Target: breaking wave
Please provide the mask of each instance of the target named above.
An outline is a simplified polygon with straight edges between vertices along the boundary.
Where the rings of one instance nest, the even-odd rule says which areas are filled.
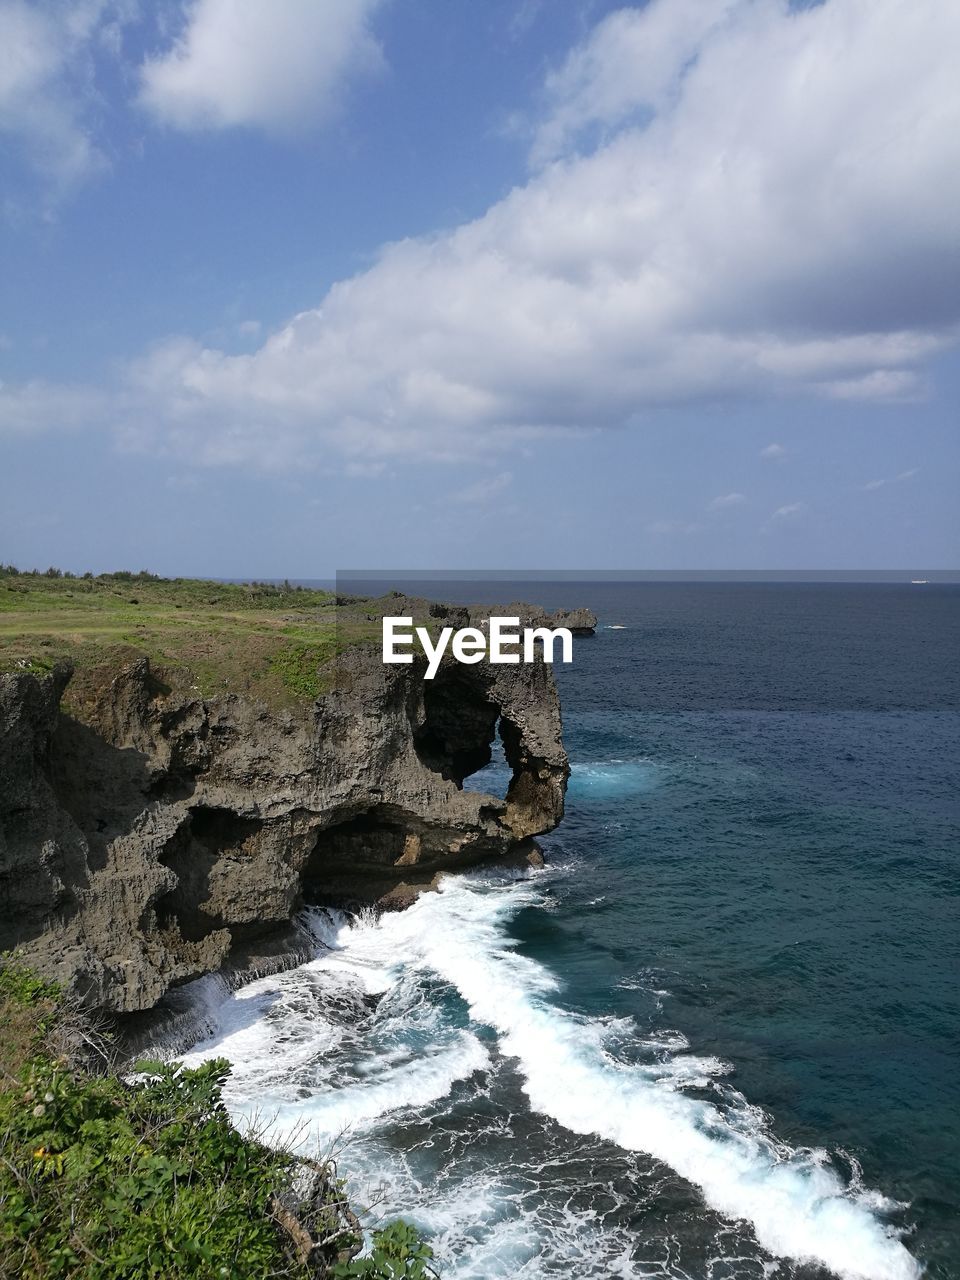
[[[745,1221],[767,1256],[820,1265],[850,1280],[913,1280],[921,1269],[883,1216],[896,1207],[839,1172],[825,1150],[791,1149],[770,1134],[764,1115],[718,1078],[729,1068],[716,1058],[696,1056],[676,1030],[646,1035],[629,1019],[588,1016],[565,1007],[560,982],[544,964],[520,953],[507,928],[516,912],[545,902],[543,876],[507,880],[479,875],[447,880],[402,913],[351,920],[335,913],[312,911],[309,922],[322,950],[315,960],[291,972],[256,982],[221,1001],[217,1030],[188,1054],[187,1062],[221,1054],[235,1063],[226,1098],[234,1114],[256,1121],[272,1139],[322,1152],[349,1134],[351,1171],[391,1209],[412,1212],[429,1230],[449,1276],[548,1275],[565,1255],[567,1267],[606,1251],[602,1275],[675,1275],[668,1257],[637,1270],[623,1225],[606,1227],[600,1203],[611,1196],[621,1205],[629,1195],[629,1177],[619,1189],[601,1186],[594,1201],[577,1203],[573,1194],[531,1207],[550,1170],[545,1156],[522,1168],[522,1150],[503,1145],[520,1127],[549,1123],[585,1142],[615,1144],[626,1160],[649,1156],[696,1187],[711,1210],[732,1224]],[[514,1107],[491,1104],[491,1080],[512,1078],[528,1113],[521,1124]],[[483,1162],[483,1141],[492,1132],[510,1155],[499,1166]],[[445,1149],[427,1184],[415,1158],[431,1145]],[[461,1107],[460,1127],[472,1132],[477,1151],[450,1136],[457,1124],[443,1108]],[[741,1269],[737,1275],[766,1274],[761,1258],[757,1270]]]

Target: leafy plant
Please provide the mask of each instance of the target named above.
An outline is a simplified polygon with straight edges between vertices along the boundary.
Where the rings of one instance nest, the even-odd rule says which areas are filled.
[[[289,1154],[272,1150],[233,1128],[220,1094],[231,1067],[221,1058],[189,1070],[176,1063],[140,1063],[137,1084],[112,1075],[93,1075],[48,1052],[50,1022],[57,1017],[58,990],[17,966],[0,965],[0,1010],[9,1014],[3,1034],[21,1036],[26,1061],[15,1074],[5,1067],[0,1082],[0,1275],[36,1280],[246,1280],[269,1276],[305,1280],[356,1243],[358,1237],[342,1216],[342,1192],[332,1176],[319,1179],[319,1201],[309,1208],[328,1225],[324,1255],[308,1259],[300,1254],[276,1208],[279,1194],[289,1187],[297,1161]]]
[[[47,981],[28,968],[12,962],[8,962],[0,966],[0,1000],[24,1006],[35,1005],[42,1001],[54,1001],[60,997],[61,991],[59,985]]]
[[[431,1265],[433,1251],[422,1239],[416,1229],[411,1224],[399,1219],[373,1233],[373,1239],[370,1253],[332,1267],[332,1274],[337,1277],[364,1277],[368,1280],[425,1280],[438,1274]]]

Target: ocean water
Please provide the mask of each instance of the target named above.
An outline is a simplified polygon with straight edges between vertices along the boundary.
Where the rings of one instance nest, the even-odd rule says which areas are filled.
[[[335,1152],[356,1201],[371,1206],[371,1220],[403,1214],[431,1237],[444,1277],[670,1277],[679,1280],[960,1277],[960,663],[960,588],[936,585],[553,584],[490,588],[487,599],[534,598],[551,607],[589,604],[600,616],[598,635],[577,641],[573,667],[557,669],[572,773],[565,821],[544,843],[548,867],[525,875],[489,871],[452,879],[401,914],[353,918],[313,908],[305,918],[319,945],[314,962],[228,995],[201,983],[215,1030],[186,1060],[222,1053],[235,1063],[226,1098],[236,1116],[306,1150]],[[508,774],[499,759],[467,784],[503,792]],[[482,599],[476,585],[446,585],[437,598]]]

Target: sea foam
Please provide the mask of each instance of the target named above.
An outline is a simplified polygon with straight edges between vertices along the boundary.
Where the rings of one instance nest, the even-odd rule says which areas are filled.
[[[728,1218],[749,1221],[759,1243],[773,1256],[821,1264],[847,1280],[915,1280],[921,1268],[882,1220],[883,1198],[841,1179],[823,1151],[794,1151],[768,1134],[762,1113],[745,1103],[725,1109],[682,1092],[685,1087],[702,1088],[727,1065],[686,1052],[686,1043],[676,1032],[660,1038],[671,1053],[648,1065],[626,1060],[611,1047],[623,1023],[584,1016],[563,1008],[559,980],[543,965],[518,953],[506,927],[518,908],[540,902],[537,880],[496,883],[465,877],[444,880],[438,892],[424,895],[407,911],[353,922],[323,917],[314,924],[328,949],[301,970],[257,983],[223,1002],[220,1032],[195,1049],[193,1060],[221,1052],[238,1064],[229,1099],[235,1112],[268,1116],[275,1137],[318,1145],[445,1096],[452,1087],[490,1065],[489,1051],[477,1032],[495,1031],[500,1053],[516,1062],[531,1109],[579,1135],[595,1135],[659,1160],[699,1188],[708,1206]],[[270,1009],[289,1007],[296,982],[334,980],[338,974],[348,983],[395,1003],[393,1051],[353,1063],[349,1079],[324,1079],[321,1062],[344,1031],[312,1017],[281,1044],[269,1028]],[[423,993],[423,982],[440,979],[454,988],[469,1009],[470,1027],[449,1027]],[[284,1061],[288,1053],[318,1057],[317,1085],[306,1095],[283,1090]],[[260,1003],[262,1019],[251,1019],[251,1001]]]

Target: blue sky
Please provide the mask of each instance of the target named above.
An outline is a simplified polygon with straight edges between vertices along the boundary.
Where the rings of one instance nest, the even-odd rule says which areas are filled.
[[[960,40],[960,8],[931,0],[832,0],[801,8],[770,0],[658,0],[635,6],[558,0],[195,0],[187,4],[108,0],[0,0],[0,559],[26,565],[243,576],[326,577],[339,567],[502,568],[955,568],[959,564],[960,102],[953,56]]]

